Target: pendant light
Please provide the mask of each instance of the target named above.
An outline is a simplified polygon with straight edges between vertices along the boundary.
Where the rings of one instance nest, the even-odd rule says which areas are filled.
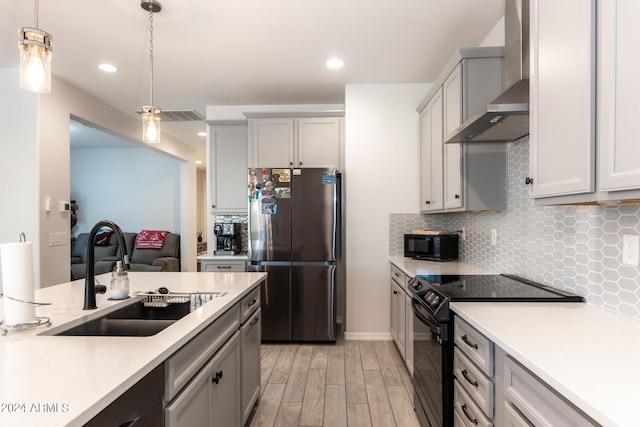
[[[150,35],[149,39],[150,53],[150,105],[143,106],[141,112],[143,123],[143,142],[148,143],[159,143],[161,135],[160,120],[161,122],[161,111],[159,107],[153,105],[153,14],[161,11],[162,8],[160,3],[154,0],[141,0],[141,7],[145,10],[149,12],[149,17]]]
[[[52,47],[52,38],[50,34],[37,28],[38,22],[39,0],[35,0],[35,28],[27,27],[20,28],[19,33],[20,67],[20,87],[27,90],[40,93],[47,93],[51,91],[51,69]]]

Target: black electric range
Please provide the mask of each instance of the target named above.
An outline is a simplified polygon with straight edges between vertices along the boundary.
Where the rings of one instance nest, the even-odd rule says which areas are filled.
[[[449,303],[453,301],[478,302],[583,302],[584,298],[516,276],[503,274],[504,275],[426,275],[418,276],[410,281],[408,288],[412,296],[412,340],[414,367],[412,381],[414,385],[414,406],[421,425],[430,427],[441,426],[448,427],[453,425],[453,354],[454,350],[453,337],[453,315],[449,308]]]
[[[418,275],[409,285],[414,298],[418,298],[440,323],[450,321],[449,303],[453,301],[478,302],[580,302],[585,301],[582,297],[514,275],[504,274],[500,275]]]

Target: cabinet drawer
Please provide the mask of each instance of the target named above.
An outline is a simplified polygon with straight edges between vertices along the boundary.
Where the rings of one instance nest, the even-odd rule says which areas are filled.
[[[177,394],[190,380],[195,374],[220,347],[239,327],[239,305],[236,304],[170,357],[164,363],[165,377],[165,401],[171,401]]]
[[[494,368],[493,343],[470,325],[462,320],[459,316],[455,316],[454,339],[455,344],[467,355],[469,359],[489,377],[493,377]]]
[[[244,323],[254,311],[260,307],[260,286],[258,286],[247,295],[243,298],[240,304],[240,313],[241,317],[240,322]]]
[[[489,427],[493,426],[493,423],[474,402],[471,398],[462,388],[458,381],[454,379],[454,410],[458,412],[458,419],[462,422],[461,426],[472,427]]]
[[[454,374],[460,384],[470,396],[484,412],[489,418],[493,417],[494,407],[494,382],[481,371],[456,347],[454,354]]]
[[[505,427],[534,427],[526,418],[522,416],[512,404],[508,402],[505,402],[504,415]]]
[[[405,291],[406,291],[406,289],[408,278],[406,274],[401,270],[397,267],[395,265],[391,264],[391,276],[394,281],[397,282],[400,287]]]
[[[242,272],[246,271],[246,262],[227,262],[223,263],[219,262],[211,262],[201,261],[201,271],[206,272]]]
[[[505,360],[505,375],[504,382],[505,398],[511,402],[515,408],[534,425],[539,426],[593,426],[598,424],[592,421],[565,399],[509,356]],[[597,383],[592,386],[597,387]]]

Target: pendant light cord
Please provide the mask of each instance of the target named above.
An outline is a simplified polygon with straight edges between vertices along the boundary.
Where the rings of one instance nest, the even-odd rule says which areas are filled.
[[[37,30],[39,27],[39,20],[38,22],[39,16],[39,0],[35,0],[35,9],[34,13],[35,27]]]
[[[154,106],[153,99],[153,11],[151,10],[149,11],[150,33],[149,43],[150,47],[150,105]]]

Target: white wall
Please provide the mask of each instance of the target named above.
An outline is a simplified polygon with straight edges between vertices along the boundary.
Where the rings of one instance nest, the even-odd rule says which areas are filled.
[[[19,78],[18,70],[14,68],[0,68],[0,128],[2,132],[0,139],[0,243],[18,242],[20,233],[24,232],[28,241],[33,241],[34,249],[34,263],[39,259],[38,190],[38,178],[37,133],[34,119],[37,109],[37,95],[20,89],[18,84]],[[11,99],[12,103],[2,102],[2,99]],[[2,280],[0,274],[0,292],[2,289]],[[35,277],[36,283],[39,283],[39,277]]]
[[[50,233],[59,232],[69,234],[69,213],[45,212],[44,199],[50,197],[55,208],[59,201],[70,201],[70,173],[69,126],[71,117],[86,122],[140,144],[140,120],[99,101],[62,80],[53,77],[51,94],[33,94],[19,89],[18,69],[0,69],[0,86],[2,90],[0,98],[0,111],[5,113],[0,120],[3,132],[2,147],[2,161],[9,164],[0,169],[0,182],[11,189],[2,193],[2,207],[0,211],[1,235],[2,241],[15,241],[19,232],[26,231],[29,239],[34,241],[34,255],[36,288],[69,281],[70,250],[68,245],[51,247],[48,244]],[[196,184],[195,149],[165,134],[162,142],[152,149],[165,152],[181,160],[180,209],[182,260],[182,270],[196,271]],[[14,213],[5,208],[5,199],[7,206],[18,206],[21,210],[17,221]]]
[[[419,208],[419,118],[415,109],[432,85],[426,84],[388,84],[384,85],[347,85],[345,93],[346,121],[346,162],[345,171],[348,182],[346,186],[346,261],[347,268],[346,293],[346,326],[345,337],[349,339],[388,339],[390,335],[390,317],[388,243],[389,234],[388,229],[390,212],[417,212]]]
[[[77,226],[72,230],[74,235],[89,231],[96,222],[105,219],[114,220],[124,231],[137,232],[144,229],[166,230],[180,234],[180,161],[164,154],[143,148],[95,149],[91,148],[71,149],[71,199],[76,200],[79,208]]]

